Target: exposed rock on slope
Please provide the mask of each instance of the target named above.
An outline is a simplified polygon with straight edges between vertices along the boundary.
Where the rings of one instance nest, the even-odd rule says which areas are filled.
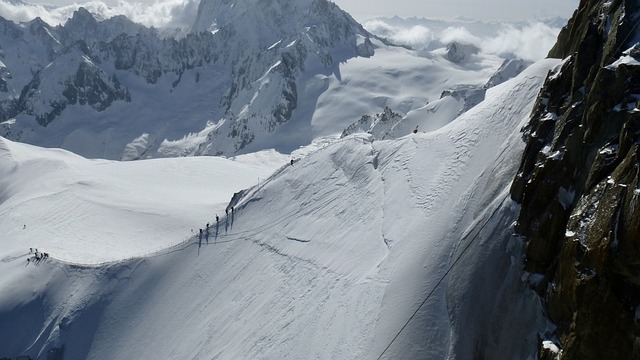
[[[456,42],[452,42],[446,46],[446,58],[450,61],[454,63],[460,63],[468,59],[479,52],[479,48],[474,45],[470,44],[463,44]]]
[[[504,82],[509,79],[514,77],[520,73],[530,65],[531,63],[522,59],[506,59],[498,70],[491,77],[487,82],[484,87],[489,88],[495,86]]]
[[[635,1],[607,1],[585,0],[560,35],[558,43],[550,52],[550,56],[566,58],[560,73],[547,79],[525,133],[527,144],[518,173],[511,190],[512,197],[522,204],[517,231],[527,238],[526,271],[543,275],[544,281],[535,284],[536,289],[545,301],[550,319],[557,327],[555,335],[562,349],[561,359],[635,359],[640,358],[640,173],[640,111],[637,105],[640,96],[640,66],[631,47],[638,38],[637,22],[640,16],[640,4]],[[541,358],[548,352],[540,350]]]
[[[97,66],[93,62],[89,57],[83,54],[82,47],[75,49],[58,58],[56,62],[51,64],[36,74],[30,83],[23,88],[18,104],[17,110],[34,116],[37,122],[43,126],[47,125],[63,112],[68,105],[88,105],[97,111],[102,111],[109,107],[114,101],[121,101],[130,102],[131,98],[128,90],[122,87],[116,75],[110,76]],[[76,69],[75,73],[69,74],[66,69]]]
[[[374,135],[375,138],[380,139],[385,139],[385,137],[391,130],[395,124],[402,120],[402,115],[394,112],[389,107],[385,107],[382,113],[374,114],[373,116],[367,115],[363,115],[360,120],[352,124],[343,131],[340,137],[343,138],[355,133],[362,132],[366,132]]]

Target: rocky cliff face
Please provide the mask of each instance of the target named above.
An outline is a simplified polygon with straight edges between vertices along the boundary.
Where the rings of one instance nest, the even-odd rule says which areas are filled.
[[[579,9],[560,35],[557,45],[550,51],[550,57],[565,58],[561,71],[548,79],[540,94],[530,122],[524,131],[527,144],[518,173],[511,190],[512,197],[522,205],[516,231],[526,238],[526,271],[540,275],[530,277],[544,280],[532,284],[545,302],[550,320],[557,326],[554,340],[562,350],[560,354],[549,354],[549,346],[540,349],[540,358],[584,359],[640,359],[640,169],[640,65],[638,51],[640,4],[636,1],[612,1],[582,0]]]

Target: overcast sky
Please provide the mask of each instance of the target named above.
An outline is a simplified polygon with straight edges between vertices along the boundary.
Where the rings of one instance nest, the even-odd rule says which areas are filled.
[[[525,20],[558,16],[569,19],[573,12],[578,6],[580,0],[392,0],[332,0],[343,9],[352,14],[357,20],[361,20],[378,16],[387,16],[398,15],[402,17],[408,17],[413,16],[431,18],[449,18],[461,16],[483,20]]]

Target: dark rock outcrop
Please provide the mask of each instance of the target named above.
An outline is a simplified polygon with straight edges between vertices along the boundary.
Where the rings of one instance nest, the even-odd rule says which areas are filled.
[[[366,132],[372,134],[380,139],[385,139],[389,134],[394,125],[401,121],[403,117],[401,114],[395,112],[387,106],[383,110],[381,113],[374,114],[373,116],[369,115],[363,115],[360,120],[353,123],[346,128],[341,134],[340,138],[343,138],[352,134],[360,132]]]
[[[478,54],[480,49],[474,45],[470,44],[463,44],[456,42],[452,42],[446,46],[446,58],[450,61],[454,63],[461,63],[469,59],[473,55]]]
[[[550,319],[557,327],[555,335],[562,346],[562,359],[640,359],[640,111],[637,104],[640,92],[640,66],[633,65],[634,61],[616,62],[621,57],[633,60],[633,51],[627,51],[638,31],[634,26],[640,15],[640,3],[633,1],[611,1],[583,0],[574,16],[559,36],[558,42],[548,55],[566,59],[559,71],[549,76],[540,94],[529,124],[524,130],[527,146],[511,190],[512,198],[522,205],[516,231],[527,238],[525,271],[544,274],[544,281],[535,288],[545,302]]]

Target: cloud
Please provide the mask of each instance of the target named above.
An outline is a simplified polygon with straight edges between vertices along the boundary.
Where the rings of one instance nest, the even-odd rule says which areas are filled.
[[[41,5],[21,4],[16,2],[16,4],[0,1],[0,16],[8,20],[16,22],[24,22],[32,20],[37,17],[41,18],[47,23],[55,25],[59,23],[55,16],[51,16],[50,11]]]
[[[393,26],[380,19],[376,19],[365,22],[363,26],[370,32],[387,39],[396,44],[407,45],[417,49],[426,49],[432,41],[436,39],[436,35],[433,31],[426,27],[421,25],[417,25],[409,27]]]
[[[522,28],[517,28],[509,26],[501,31],[495,38],[485,39],[482,45],[484,51],[501,55],[508,54],[514,54],[526,60],[538,60],[544,58],[555,43],[560,29],[552,27],[540,22],[535,23],[531,23]]]
[[[388,39],[395,43],[410,46],[416,49],[432,50],[438,47],[443,47],[452,42],[472,44],[480,48],[482,52],[508,58],[518,57],[526,60],[535,61],[544,58],[555,43],[560,29],[558,25],[553,26],[542,22],[494,23],[487,23],[454,21],[449,25],[446,20],[437,20],[429,21],[427,26],[409,22],[409,26],[395,19],[383,19],[379,18],[365,22],[363,26],[370,32]]]
[[[440,33],[439,39],[442,43],[447,44],[454,42],[477,45],[483,41],[482,38],[475,36],[467,29],[463,27],[448,27]]]
[[[133,21],[149,26],[153,26],[158,28],[173,27],[178,27],[183,28],[192,26],[196,16],[199,0],[166,0],[164,1],[158,1],[151,4],[133,3],[123,1],[119,1],[115,8],[119,14],[124,15]]]
[[[47,6],[24,3],[10,3],[0,0],[0,17],[16,22],[26,22],[38,17],[53,26],[65,23],[79,7],[84,7],[99,18],[106,19],[118,15],[124,15],[133,21],[149,26],[153,26],[157,28],[190,28],[195,19],[198,7],[199,0],[169,0],[159,1],[149,4],[120,1],[115,6],[110,6],[100,1],[92,1],[63,6]]]
[[[401,43],[410,45],[416,47],[426,47],[430,42],[434,40],[434,36],[433,32],[429,29],[421,25],[417,25],[410,28],[404,29],[400,29],[393,37],[394,41]]]
[[[393,34],[398,31],[398,28],[393,26],[381,19],[375,19],[364,22],[363,25],[367,30],[380,36],[386,37]]]

